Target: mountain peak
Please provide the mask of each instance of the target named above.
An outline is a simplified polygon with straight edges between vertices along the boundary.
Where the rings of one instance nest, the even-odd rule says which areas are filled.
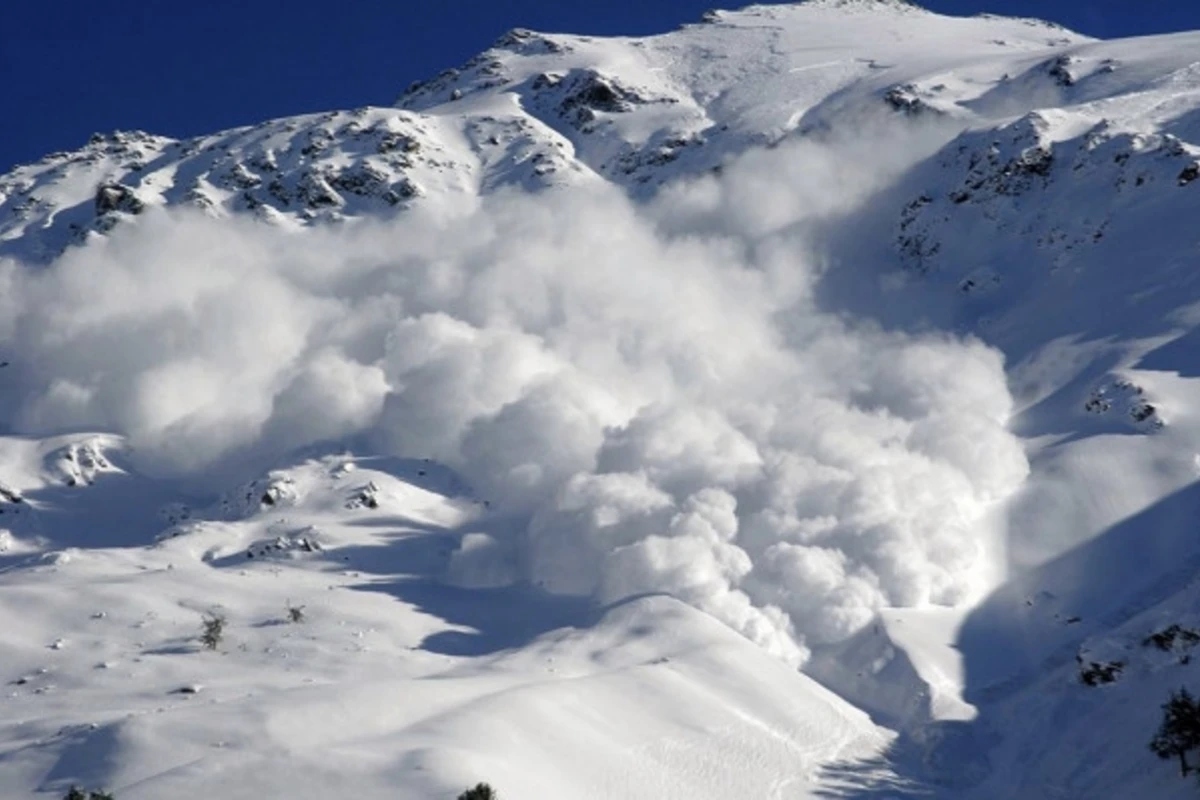
[[[805,7],[816,7],[858,10],[877,11],[928,12],[925,8],[908,0],[806,0],[798,5]]]
[[[909,14],[918,13],[932,13],[921,6],[907,0],[800,0],[791,4],[751,5],[735,10],[722,10],[714,9],[706,12],[701,18],[702,22],[713,23],[737,18],[742,15],[748,15],[752,17],[765,16],[775,17],[796,11],[817,10],[833,10],[870,13],[885,12]]]

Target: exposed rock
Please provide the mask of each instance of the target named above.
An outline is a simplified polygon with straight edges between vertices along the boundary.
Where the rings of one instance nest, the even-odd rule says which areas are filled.
[[[1143,388],[1123,378],[1116,378],[1110,382],[1102,385],[1093,390],[1084,404],[1085,411],[1098,415],[1108,413],[1115,408],[1125,413],[1134,424],[1140,428],[1151,430],[1163,427],[1164,423],[1158,414],[1156,407],[1146,400]]]
[[[237,163],[232,166],[227,172],[225,176],[225,186],[238,189],[249,189],[257,187],[262,183],[262,179],[257,175],[253,173],[243,164]]]
[[[941,110],[931,105],[922,97],[921,93],[914,84],[909,83],[893,87],[885,92],[883,98],[885,103],[894,110],[911,117],[927,115],[935,115],[940,116],[944,114]]]
[[[1071,70],[1072,66],[1079,63],[1079,59],[1068,55],[1062,55],[1043,64],[1044,71],[1061,87],[1068,88],[1076,84],[1077,78]]]
[[[223,510],[228,514],[238,517],[252,516],[265,509],[292,505],[299,499],[294,479],[284,474],[272,473],[264,477],[251,482],[228,496],[222,502]]]
[[[1177,623],[1173,623],[1167,627],[1146,637],[1141,644],[1146,647],[1153,647],[1163,652],[1176,653],[1181,664],[1189,664],[1191,657],[1189,652],[1200,643],[1200,631],[1185,627]]]
[[[93,484],[100,473],[118,471],[110,462],[104,452],[104,443],[99,439],[90,439],[72,443],[50,454],[46,460],[48,471],[57,475],[62,482],[69,486],[79,486]]]
[[[323,552],[324,548],[319,540],[317,530],[311,526],[302,530],[280,535],[272,539],[255,542],[244,552],[247,559],[258,559],[270,557],[289,557],[293,558],[308,554],[313,554]]]
[[[337,173],[329,179],[329,185],[338,190],[359,196],[369,196],[380,197],[388,188],[389,184],[388,175],[382,170],[367,163],[361,163],[350,168]]]
[[[509,31],[500,37],[493,45],[493,49],[501,49],[527,56],[569,53],[573,49],[549,36],[525,29],[518,28]]]
[[[636,179],[639,183],[651,180],[656,169],[677,160],[683,153],[692,148],[698,148],[704,144],[704,139],[696,134],[688,136],[673,134],[640,148],[633,149],[620,155],[606,167],[626,175],[637,175]]]
[[[368,484],[355,490],[349,499],[345,502],[345,507],[350,510],[362,508],[375,509],[379,508],[379,487],[373,482],[369,482]]]
[[[117,183],[105,183],[97,187],[94,201],[95,211],[98,216],[115,211],[133,214],[139,214],[144,210],[145,206],[130,187]]]
[[[1086,661],[1077,655],[1077,660],[1079,667],[1079,676],[1082,683],[1093,687],[1113,683],[1118,680],[1125,667],[1124,662],[1118,661],[1104,662]]]
[[[6,503],[16,505],[24,503],[24,499],[20,491],[7,485],[0,483],[0,504]]]
[[[1200,175],[1200,162],[1193,162],[1185,167],[1180,173],[1177,180],[1179,186],[1185,186],[1197,179]]]
[[[573,69],[566,73],[547,72],[538,75],[530,82],[530,88],[543,97],[542,102],[577,128],[584,130],[602,114],[619,114],[628,113],[638,106],[653,103],[673,103],[678,101],[674,98],[654,95],[648,91],[628,86],[617,79],[589,69]]]
[[[301,176],[296,186],[296,196],[309,208],[335,207],[344,205],[344,200],[333,188],[327,178],[323,173],[313,170],[306,170]]]

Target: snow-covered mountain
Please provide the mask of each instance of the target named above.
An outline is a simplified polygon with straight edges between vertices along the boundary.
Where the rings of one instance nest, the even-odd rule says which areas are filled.
[[[406,89],[392,108],[367,108],[282,119],[184,141],[138,132],[97,135],[80,151],[51,154],[37,164],[16,169],[0,182],[3,253],[31,260],[53,259],[68,245],[109,230],[122,219],[161,206],[194,206],[218,218],[248,211],[279,224],[300,225],[395,213],[412,205],[518,186],[530,190],[602,179],[631,190],[654,187],[679,175],[713,169],[734,154],[828,124],[856,105],[885,102],[914,115],[923,110],[970,115],[1025,102],[1025,96],[1052,91],[1074,65],[1057,66],[1060,51],[1088,41],[1068,31],[1039,21],[941,18],[904,3],[858,2],[755,7],[739,12],[711,12],[703,23],[651,39],[607,39],[513,31],[469,63]],[[1020,77],[1024,92],[997,81],[1006,71]]]
[[[394,106],[299,116],[183,141],[137,132],[113,133],[0,176],[0,609],[0,796],[62,797],[72,784],[120,797],[448,797],[485,780],[505,798],[1186,797],[1195,788],[1147,750],[1169,690],[1195,683],[1200,443],[1194,217],[1200,203],[1200,33],[1099,42],[1037,19],[942,17],[900,0],[812,0],[718,12],[661,37],[606,38],[513,31],[467,64],[405,89]],[[225,620],[215,649],[198,642],[205,617]]]

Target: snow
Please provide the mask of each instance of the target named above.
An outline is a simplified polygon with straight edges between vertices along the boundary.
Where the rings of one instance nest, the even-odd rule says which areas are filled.
[[[61,797],[71,785],[112,789],[118,797],[449,797],[482,780],[507,797],[1186,797],[1193,788],[1145,748],[1168,690],[1193,682],[1200,448],[1194,219],[1200,199],[1200,33],[1099,42],[1038,20],[942,17],[898,0],[817,0],[712,13],[675,31],[635,40],[512,31],[471,62],[404,91],[395,106],[306,115],[179,141],[140,132],[114,133],[0,176],[0,790],[1,795]],[[223,640],[210,651],[198,639],[206,613],[227,619]]]
[[[568,785],[577,797],[658,797],[677,790],[772,795],[814,785],[821,763],[871,753],[890,738],[862,713],[711,618],[667,597],[644,597],[597,610],[518,590],[454,590],[428,578],[449,553],[452,527],[465,514],[459,503],[362,464],[347,473],[339,457],[299,465],[286,474],[296,488],[295,504],[267,506],[243,519],[207,524],[199,513],[154,546],[139,548],[76,548],[6,573],[0,598],[7,624],[0,639],[6,673],[3,785],[61,794],[69,784],[113,786],[129,798],[279,791],[281,779],[309,791],[338,791],[364,797],[425,797],[488,779],[514,794],[542,794]],[[250,558],[251,543],[282,530],[319,531],[320,550],[285,549]],[[221,646],[209,653],[196,642],[202,614],[214,608],[230,620]],[[344,498],[365,480],[379,486],[379,507],[346,514]],[[289,623],[286,609],[303,603],[304,621]],[[107,478],[87,491],[107,492]]]

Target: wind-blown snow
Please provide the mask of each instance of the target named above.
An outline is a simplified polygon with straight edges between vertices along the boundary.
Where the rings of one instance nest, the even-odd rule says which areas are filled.
[[[647,592],[667,592],[686,600],[793,662],[803,661],[807,641],[838,641],[865,625],[879,607],[962,603],[1000,578],[987,511],[1018,487],[1027,470],[1020,444],[1003,427],[1011,407],[1000,355],[974,339],[892,334],[823,313],[813,304],[814,255],[798,225],[816,224],[895,171],[862,157],[868,146],[791,145],[732,168],[726,178],[698,181],[645,208],[602,188],[534,196],[501,194],[455,214],[418,213],[394,223],[297,234],[251,223],[216,222],[191,214],[158,215],[101,243],[70,251],[45,271],[8,263],[8,351],[20,383],[6,392],[9,420],[21,432],[43,434],[77,427],[127,434],[138,469],[153,474],[197,476],[229,464],[259,466],[315,442],[365,437],[395,456],[435,459],[456,469],[497,511],[528,520],[498,539],[471,538],[451,570],[461,583],[494,582],[497,574],[608,602]],[[725,220],[724,230],[706,233],[700,232],[713,213]],[[801,174],[817,181],[799,193],[785,189]],[[841,173],[843,190],[832,189],[821,173]]]

